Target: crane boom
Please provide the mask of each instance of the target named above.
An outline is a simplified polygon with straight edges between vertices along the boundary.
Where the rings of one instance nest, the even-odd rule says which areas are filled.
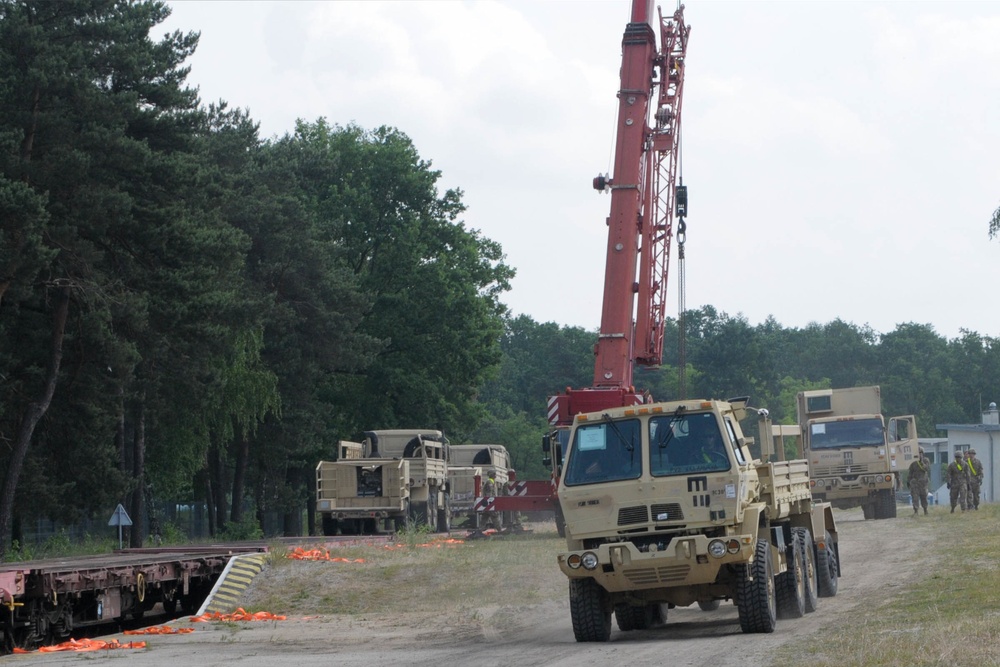
[[[611,194],[601,326],[596,347],[593,386],[585,389],[566,389],[566,393],[549,398],[549,419],[552,424],[569,424],[576,413],[642,403],[644,397],[633,388],[634,364],[657,365],[662,361],[666,287],[675,208],[679,217],[686,215],[686,191],[677,187],[680,124],[686,50],[690,28],[683,23],[683,5],[668,19],[653,14],[653,0],[633,0],[630,19],[623,36],[615,154],[612,177],[600,176],[594,179],[594,188]]]

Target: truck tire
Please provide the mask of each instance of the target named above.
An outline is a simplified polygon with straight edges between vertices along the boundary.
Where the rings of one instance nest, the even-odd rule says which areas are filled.
[[[775,583],[778,618],[802,618],[806,612],[805,605],[806,589],[803,556],[800,541],[793,532],[792,541],[787,550],[788,569],[775,577]]]
[[[573,577],[569,582],[569,597],[572,622],[576,642],[605,642],[610,639],[611,625],[611,610],[607,592],[595,581],[589,578],[578,579]]]
[[[446,533],[450,533],[451,529],[451,516],[450,499],[448,495],[445,494],[443,506],[438,509],[437,524],[437,528],[438,532]]]
[[[829,532],[825,533],[824,546],[821,550],[817,545],[816,552],[816,560],[818,591],[819,597],[832,597],[836,595],[838,587],[839,571],[839,564],[836,552]]]
[[[744,633],[769,633],[774,631],[776,623],[776,597],[769,541],[758,538],[753,562],[745,566],[745,571],[737,584],[737,602],[741,628]]]
[[[428,503],[425,501],[411,501],[410,506],[410,523],[413,528],[417,529],[428,523]]]
[[[426,524],[430,532],[437,532],[438,515],[437,498],[436,488],[432,487],[429,492],[428,499],[426,506]]]
[[[805,587],[805,613],[815,612],[818,607],[818,590],[817,571],[814,547],[810,531],[806,528],[792,528],[794,538],[802,552],[803,556]]]
[[[895,496],[892,490],[884,489],[877,492],[874,502],[874,509],[873,513],[876,520],[894,518],[896,517],[896,505]]]
[[[322,528],[324,536],[333,536],[337,535],[338,529],[338,521],[333,515],[324,514],[322,517]]]

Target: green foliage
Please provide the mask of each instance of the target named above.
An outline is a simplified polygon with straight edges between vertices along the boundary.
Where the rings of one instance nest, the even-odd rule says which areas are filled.
[[[224,540],[240,541],[241,540],[258,540],[264,537],[263,532],[254,516],[246,516],[239,522],[229,522],[220,533],[218,537]]]

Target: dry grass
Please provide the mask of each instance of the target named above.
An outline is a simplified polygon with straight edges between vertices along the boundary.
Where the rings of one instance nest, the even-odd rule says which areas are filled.
[[[778,652],[774,664],[781,667],[808,664],[812,667],[837,666],[868,667],[973,666],[1000,665],[997,647],[1000,637],[1000,534],[996,529],[1000,514],[1000,505],[982,505],[978,511],[952,515],[944,512],[927,517],[935,536],[923,546],[929,550],[926,567],[918,569],[900,561],[900,578],[907,581],[901,593],[886,601],[873,600],[872,606],[854,608],[848,615],[838,618],[804,644],[785,648]]]
[[[472,614],[516,601],[519,606],[541,604],[566,597],[566,581],[556,565],[555,556],[565,544],[551,523],[529,524],[532,534],[448,544],[432,536],[411,536],[392,546],[355,546],[338,550],[330,555],[363,562],[297,561],[277,558],[264,576],[258,576],[244,595],[243,606],[249,610],[263,610],[286,615],[334,614],[357,616],[398,613],[404,599],[406,611],[415,613]]]

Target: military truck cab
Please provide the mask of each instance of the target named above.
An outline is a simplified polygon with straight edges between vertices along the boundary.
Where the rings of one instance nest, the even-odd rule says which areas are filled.
[[[812,502],[806,461],[765,461],[753,459],[739,422],[747,415],[746,402],[706,400],[641,405],[579,415],[574,419],[558,494],[565,521],[567,551],[558,556],[559,567],[570,580],[570,608],[577,641],[607,641],[613,612],[622,631],[642,628],[664,619],[668,607],[696,604],[709,611],[725,600],[735,600],[744,632],[772,632],[778,616],[797,616],[815,608],[819,594],[833,594],[839,572],[835,526],[830,505]],[[759,418],[763,444],[774,442],[765,410]]]

